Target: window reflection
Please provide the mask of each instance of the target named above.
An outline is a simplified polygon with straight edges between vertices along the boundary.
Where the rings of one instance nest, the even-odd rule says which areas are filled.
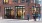
[[[20,18],[22,18],[23,20],[24,16],[25,10],[24,6],[16,6],[17,13],[17,17]]]
[[[7,2],[8,4],[8,0],[4,0],[5,5]]]

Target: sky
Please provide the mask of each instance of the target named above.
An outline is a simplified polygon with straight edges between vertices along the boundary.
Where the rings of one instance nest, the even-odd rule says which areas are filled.
[[[39,3],[41,7],[42,5],[42,0],[39,0]]]

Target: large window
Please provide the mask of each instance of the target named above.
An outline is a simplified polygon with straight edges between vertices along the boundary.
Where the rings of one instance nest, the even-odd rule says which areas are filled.
[[[7,19],[14,19],[14,9],[13,11],[12,7],[5,7],[4,10],[4,18]]]
[[[16,6],[16,12],[17,18],[21,18],[19,19],[23,18],[22,19],[24,18],[25,8],[24,6]]]
[[[30,0],[26,0],[27,5],[29,6]]]
[[[39,7],[35,8],[38,10],[36,10],[39,14],[40,12],[40,8]]]
[[[39,7],[35,8],[38,10],[39,10]]]
[[[25,1],[26,0],[21,0],[21,3],[24,3]]]
[[[40,8],[38,7],[33,6],[32,9],[32,13],[35,14],[35,13],[40,14]]]
[[[18,4],[18,0],[13,0],[13,2],[17,2]]]
[[[26,0],[26,3],[30,3],[30,0]]]
[[[7,4],[8,2],[8,0],[4,0],[4,3]]]
[[[33,5],[32,9],[32,13],[35,14],[36,10],[36,9]]]

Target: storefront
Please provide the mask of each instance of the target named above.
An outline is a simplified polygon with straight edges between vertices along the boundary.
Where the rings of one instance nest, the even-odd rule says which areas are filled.
[[[23,19],[25,14],[25,7],[23,6],[15,6],[16,8],[16,17],[19,19]]]
[[[4,18],[9,19],[24,19],[25,11],[25,6],[15,6],[16,10],[15,8],[16,12],[14,13],[14,9],[11,8],[13,7],[6,7],[4,8],[5,12],[4,14]],[[16,13],[16,16],[15,14]]]
[[[32,15],[35,14],[33,15],[37,15],[37,18],[40,14],[41,17],[40,8],[41,7],[37,7],[33,6],[32,9]],[[38,16],[38,14],[39,14],[39,15]]]

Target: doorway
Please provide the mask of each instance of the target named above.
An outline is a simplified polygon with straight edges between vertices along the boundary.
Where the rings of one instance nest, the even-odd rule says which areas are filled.
[[[16,15],[17,19],[24,19],[25,11],[25,7],[23,6],[15,6],[16,8]]]
[[[14,10],[10,7],[5,7],[4,10],[4,18],[7,19],[14,19]]]

